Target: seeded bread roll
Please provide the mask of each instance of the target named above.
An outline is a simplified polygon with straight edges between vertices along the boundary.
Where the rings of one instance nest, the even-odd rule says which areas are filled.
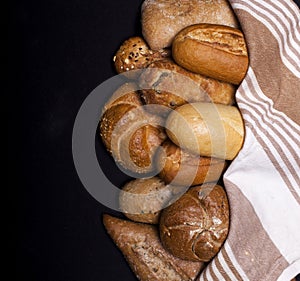
[[[144,38],[152,50],[157,50],[171,46],[173,40],[176,34],[184,28],[191,25],[201,23],[210,23],[226,25],[234,27],[238,27],[238,23],[233,11],[228,1],[226,0],[149,0],[145,0],[142,5],[141,13],[142,31]]]
[[[103,223],[108,233],[116,245],[122,252],[132,270],[135,274],[138,280],[143,281],[191,281],[195,280],[200,271],[204,267],[204,263],[198,261],[196,262],[186,261],[175,257],[163,248],[160,241],[158,231],[155,226],[123,220],[105,214],[103,217]]]
[[[229,209],[227,197],[223,188],[218,185],[206,184],[201,186],[193,187],[186,192],[183,196],[174,203],[162,211],[160,221],[160,235],[163,246],[172,254],[182,259],[194,261],[210,261],[218,252],[227,236],[229,227]]]
[[[156,162],[158,166],[159,176],[165,183],[174,185],[191,186],[202,184],[205,182],[217,182],[220,178],[223,172],[227,165],[226,161],[217,158],[205,157],[200,157],[199,155],[193,154],[187,151],[182,149],[167,139],[162,145],[162,150],[160,150],[156,158]]]
[[[243,34],[240,30],[228,26],[209,24],[195,24],[184,29],[177,34],[172,45],[172,52],[174,60],[183,67],[193,72],[208,76],[209,77],[237,85],[241,82],[245,75],[248,67],[248,57],[246,45]]]
[[[237,107],[218,104],[206,103],[191,103],[180,106],[169,114],[166,123],[167,133],[170,139],[177,145],[195,154],[208,157],[213,157],[222,159],[231,160],[235,157],[241,148],[244,140],[244,126],[242,117]]]
[[[234,103],[235,88],[232,84],[226,83],[201,75],[193,73],[181,67],[170,59],[163,59],[152,63],[143,71],[139,78],[139,86],[141,89],[141,97],[146,104],[155,104],[162,105],[168,108],[172,109],[189,102],[210,102],[230,105]],[[159,109],[153,113],[160,114]]]
[[[148,45],[146,43],[143,38],[136,36],[137,37],[132,37],[124,41],[115,55],[113,59],[115,67],[117,73],[126,73],[126,77],[132,79],[136,79],[140,72],[135,72],[132,70],[136,70],[144,68],[154,61],[162,59],[171,55],[171,51],[167,49],[163,49],[155,51],[149,49]]]
[[[159,216],[162,209],[167,206],[168,202],[176,197],[180,192],[180,188],[171,186],[167,186],[160,178],[156,177],[151,177],[153,178],[135,179],[130,181],[123,187],[119,197],[119,202],[120,208],[126,217],[132,220],[137,222],[141,222],[153,224],[157,224],[159,220]]]
[[[166,135],[163,126],[163,120],[157,116],[150,114],[143,109],[142,104],[136,89],[136,85],[132,83],[128,83],[123,85],[114,93],[113,97],[104,108],[104,112],[100,121],[100,135],[105,146],[112,155],[117,163],[126,170],[139,174],[144,174],[152,172],[155,167],[152,162],[155,151],[166,138]]]

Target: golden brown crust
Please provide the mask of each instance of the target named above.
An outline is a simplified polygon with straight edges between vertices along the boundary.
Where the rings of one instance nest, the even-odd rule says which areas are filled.
[[[193,72],[208,76],[209,77],[237,85],[241,82],[245,75],[248,68],[248,58],[246,45],[243,34],[240,30],[227,26],[208,24],[197,24],[186,28],[177,34],[173,42],[172,51],[173,57],[176,62],[183,67]]]
[[[209,184],[206,184],[201,186],[193,187],[179,199],[167,208],[162,211],[160,222],[160,235],[162,243],[166,249],[176,256],[183,259],[195,261],[209,261],[216,255],[226,238],[228,233],[229,223],[229,210],[227,197],[225,191],[221,186]]]
[[[139,78],[139,86],[141,89],[141,97],[146,104],[155,104],[162,105],[168,108],[172,109],[189,102],[210,102],[230,105],[234,103],[235,88],[233,85],[223,82],[198,74],[193,73],[181,67],[170,59],[165,59],[151,63],[142,73]],[[160,113],[158,109],[155,113]]]
[[[132,70],[136,70],[144,68],[152,62],[170,56],[170,50],[165,49],[154,51],[150,50],[143,38],[135,36],[137,37],[131,37],[123,42],[119,49],[114,56],[113,60],[117,73],[121,73],[128,72],[127,77],[132,79],[136,78],[136,72],[132,72]]]
[[[230,5],[227,0],[209,0],[211,1],[203,0],[144,0],[142,7],[142,31],[145,39],[151,48],[151,49],[156,50],[170,46],[176,34],[184,28],[193,24],[202,23],[210,23],[226,25],[238,27],[238,23]]]
[[[184,185],[192,186],[202,184],[205,182],[217,182],[220,178],[222,173],[227,166],[227,162],[221,159],[206,157],[201,157],[182,149],[173,143],[169,140],[166,140],[161,147],[164,149],[159,152],[156,158],[159,171],[159,177],[164,180],[165,183],[175,185]]]
[[[180,192],[180,188],[171,186],[167,186],[160,178],[156,177],[140,179],[135,179],[130,181],[123,187],[119,197],[119,202],[120,208],[126,217],[132,220],[137,222],[141,222],[153,224],[157,224],[159,220],[159,216],[162,209],[167,206],[170,200],[174,198]]]
[[[204,265],[202,262],[192,262],[179,259],[175,257],[165,250],[161,244],[156,226],[127,221],[113,217],[109,215],[104,215],[102,220],[107,231],[117,246],[122,252],[132,270],[140,281],[191,281],[195,279]]]
[[[157,116],[151,115],[143,110],[142,104],[137,91],[129,91],[136,88],[130,84],[125,84],[116,91],[111,99],[104,108],[104,112],[100,121],[100,135],[106,148],[112,155],[117,163],[118,163],[126,170],[140,174],[152,172],[154,168],[152,159],[158,146],[165,140],[166,136],[163,126],[163,120]]]

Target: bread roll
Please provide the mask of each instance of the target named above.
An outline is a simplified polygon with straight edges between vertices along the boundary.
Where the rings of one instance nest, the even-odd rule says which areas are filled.
[[[209,0],[211,1],[203,0],[145,0],[142,5],[141,12],[142,32],[146,41],[152,50],[157,50],[171,46],[173,40],[176,34],[184,28],[193,24],[202,23],[210,23],[226,25],[234,27],[238,27],[238,23],[231,7],[227,0]]]
[[[208,157],[200,157],[199,155],[193,154],[187,151],[182,149],[173,143],[169,140],[166,140],[162,145],[163,149],[159,151],[156,158],[156,162],[158,166],[159,176],[165,183],[175,185],[190,186],[197,185],[201,184],[205,182],[217,182],[220,178],[222,173],[227,165],[226,161],[220,159]]]
[[[244,129],[242,117],[237,107],[208,103],[191,103],[179,107],[175,110],[171,112],[167,119],[166,124],[167,133],[169,137],[174,143],[182,148],[186,149],[195,154],[208,157],[213,157],[222,159],[231,160],[237,155],[242,146],[244,138]]]
[[[104,108],[104,113],[101,118],[100,123],[100,135],[105,146],[115,159],[116,163],[121,165],[121,167],[129,172],[140,174],[144,174],[152,172],[156,166],[151,162],[157,148],[166,138],[163,126],[163,120],[156,116],[148,113],[144,111],[138,93],[137,93],[135,84],[131,83],[122,85],[114,94],[113,97]]]
[[[150,178],[140,179],[135,179],[130,181],[123,187],[119,197],[119,203],[121,211],[130,219],[137,222],[141,222],[153,224],[157,224],[159,219],[160,212],[168,203],[172,198],[177,197],[180,190],[178,187],[168,186],[158,177],[154,177]]]
[[[193,187],[179,199],[174,203],[162,211],[159,225],[160,231],[160,235],[163,246],[172,254],[182,259],[194,261],[209,261],[216,255],[227,236],[229,225],[229,210],[227,196],[222,186],[205,184],[201,186]]]
[[[174,60],[183,67],[193,72],[208,76],[209,77],[237,85],[241,82],[245,75],[248,67],[248,58],[246,45],[243,34],[240,30],[228,26],[208,24],[197,24],[186,28],[178,33],[175,38],[172,47],[172,52]]]
[[[169,57],[171,54],[170,50],[165,49],[154,51],[150,50],[143,38],[136,36],[137,37],[132,37],[124,41],[114,56],[113,60],[117,73],[122,73],[127,72],[126,74],[127,78],[134,79],[139,75],[139,72],[135,72],[132,70],[136,70],[144,68],[149,64],[154,61],[159,60],[166,57]]]
[[[139,78],[139,86],[141,89],[141,97],[146,104],[157,104],[165,106],[167,108],[174,109],[179,106],[189,102],[210,102],[230,105],[234,103],[235,88],[232,84],[226,83],[197,74],[188,71],[178,65],[173,60],[168,59],[152,62],[141,74]],[[161,114],[159,111],[154,114]],[[166,108],[166,113],[170,112]]]
[[[194,281],[200,271],[204,267],[204,263],[197,261],[198,262],[185,261],[175,257],[165,250],[161,244],[156,226],[132,222],[113,217],[105,214],[103,217],[103,223],[108,233],[114,242],[121,251],[138,280],[143,281]]]

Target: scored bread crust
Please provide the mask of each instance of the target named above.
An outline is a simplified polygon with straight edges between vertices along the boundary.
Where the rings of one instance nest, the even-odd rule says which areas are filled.
[[[210,102],[230,105],[234,103],[235,87],[231,84],[219,81],[199,74],[193,73],[180,66],[170,59],[163,59],[152,63],[143,71],[139,78],[139,84],[141,95],[141,97],[146,104],[159,104],[174,109],[179,106],[189,102]]]
[[[196,24],[186,28],[177,34],[172,45],[172,52],[174,60],[183,67],[193,72],[201,74],[216,79],[237,85],[241,82],[245,75],[248,67],[248,58],[246,45],[243,34],[240,30],[226,26],[209,24]]]
[[[152,172],[155,167],[152,162],[153,157],[157,148],[167,138],[163,126],[163,120],[158,116],[152,115],[144,110],[138,93],[137,93],[135,83],[125,83],[113,95],[104,108],[104,112],[100,121],[100,135],[106,148],[112,155],[115,161],[125,169],[134,173],[141,174]]]
[[[103,217],[103,223],[108,233],[114,242],[124,255],[129,265],[137,277],[141,281],[191,281],[195,279],[205,264],[201,262],[195,262],[185,261],[175,257],[164,249],[160,241],[158,230],[155,226],[128,221],[104,214]]]
[[[205,185],[192,187],[180,198],[174,203],[162,211],[159,228],[161,240],[164,247],[174,255],[180,258],[193,261],[210,261],[217,253],[220,249],[227,236],[229,227],[229,209],[228,200],[225,191],[221,186],[212,184],[203,184]]]
[[[184,28],[191,25],[199,23],[209,23],[220,24],[234,27],[238,27],[238,23],[234,13],[228,1],[226,0],[149,0],[145,0],[142,5],[141,12],[142,32],[145,39],[151,49],[156,50],[163,48],[170,47],[176,34]]]

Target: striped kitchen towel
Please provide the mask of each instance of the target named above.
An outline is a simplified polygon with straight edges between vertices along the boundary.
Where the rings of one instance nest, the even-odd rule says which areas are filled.
[[[242,149],[225,174],[224,180],[231,208],[231,220],[229,236],[221,250],[199,277],[200,281],[213,280],[288,281],[300,273],[300,112],[300,12],[295,3],[290,0],[229,0],[239,20],[247,42],[250,60],[250,66],[246,76],[237,91],[237,102],[244,118],[246,134],[245,141]]]

